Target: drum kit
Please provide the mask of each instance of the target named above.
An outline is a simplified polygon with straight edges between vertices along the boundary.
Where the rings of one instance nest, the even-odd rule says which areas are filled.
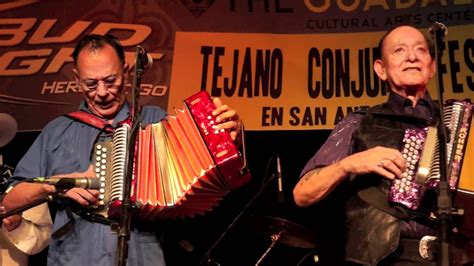
[[[265,251],[259,258],[255,265],[260,265],[265,259],[267,255],[271,252],[275,245],[279,244],[295,248],[313,250],[317,248],[317,240],[314,232],[294,222],[282,218],[267,216],[249,216],[248,218],[243,220],[243,224],[247,224],[248,226],[254,233],[270,240],[270,244]],[[313,260],[316,264],[319,260],[318,255],[311,252],[309,254],[313,254]],[[308,256],[306,256],[300,261],[303,261]]]
[[[303,226],[291,221],[278,217],[249,215],[241,219],[234,229],[232,240],[223,244],[225,251],[215,252],[214,263],[208,263],[208,265],[257,265],[261,266],[266,265],[318,265],[320,259],[317,253],[319,245],[317,237],[313,231]],[[238,250],[239,256],[234,255],[236,250]]]
[[[250,216],[243,219],[242,224],[247,227],[256,234],[260,234],[265,237],[269,237],[272,241],[272,244],[277,243],[297,248],[313,249],[317,247],[316,237],[312,231],[294,222],[281,218],[269,216]]]

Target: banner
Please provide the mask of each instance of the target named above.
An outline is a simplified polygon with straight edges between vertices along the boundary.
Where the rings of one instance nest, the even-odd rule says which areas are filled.
[[[347,33],[308,35],[294,34],[262,34],[196,33],[177,32],[172,72],[170,99],[170,106],[178,106],[178,102],[185,97],[189,90],[208,90],[213,96],[220,97],[228,104],[236,107],[250,129],[267,130],[315,129],[313,128],[330,129],[349,112],[361,107],[368,107],[384,101],[388,89],[374,73],[372,65],[378,41],[385,32],[363,33]],[[451,84],[445,87],[445,98],[474,98],[473,70],[474,58],[463,56],[464,51],[474,51],[474,40],[468,38],[470,27],[458,26],[451,28],[447,39],[448,49],[440,67],[444,84]],[[436,98],[436,86],[433,78],[429,86],[431,94]]]
[[[13,0],[0,2],[0,112],[8,113],[15,117],[21,131],[39,130],[56,117],[77,109],[83,97],[73,77],[72,51],[78,40],[86,34],[113,34],[119,38],[127,53],[127,62],[133,65],[136,45],[142,45],[154,58],[154,66],[143,75],[140,103],[156,105],[170,110],[196,91],[204,89],[238,110],[248,130],[299,130],[332,128],[336,122],[354,108],[380,103],[386,97],[386,88],[373,74],[372,63],[376,45],[383,33],[397,25],[410,24],[425,31],[436,21],[446,24],[448,29],[440,71],[447,98],[473,98],[474,43],[473,36],[474,5],[472,0],[445,0],[441,1],[413,0],[382,1],[378,0],[331,1],[327,0],[212,0],[202,1],[180,0],[104,1]],[[434,80],[430,85],[430,91],[436,98]]]

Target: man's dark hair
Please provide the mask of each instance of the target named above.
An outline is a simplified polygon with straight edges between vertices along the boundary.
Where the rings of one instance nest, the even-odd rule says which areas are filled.
[[[374,59],[381,59],[382,57],[382,50],[386,37],[394,30],[400,27],[401,26],[408,26],[413,27],[409,25],[400,25],[398,26],[393,28],[388,31],[383,35],[378,44],[378,54],[376,54],[377,58]],[[429,38],[422,32],[421,32],[426,42],[427,42],[430,56],[431,56],[433,60],[435,57],[434,45],[430,38]]]
[[[85,36],[79,41],[74,49],[73,54],[73,59],[75,64],[77,64],[77,59],[80,52],[84,49],[88,49],[92,51],[95,50],[99,50],[105,47],[105,45],[109,45],[115,50],[122,65],[125,63],[125,54],[122,46],[118,40],[115,36],[109,34],[103,35],[92,34]]]

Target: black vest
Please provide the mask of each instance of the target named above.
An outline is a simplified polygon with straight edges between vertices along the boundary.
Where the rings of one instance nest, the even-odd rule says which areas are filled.
[[[398,247],[400,235],[400,216],[394,215],[401,209],[391,207],[387,200],[390,181],[375,174],[350,177],[348,184],[349,193],[347,194],[349,198],[346,205],[346,227],[347,231],[346,252],[346,260],[364,264],[374,265],[395,251]],[[396,114],[386,103],[369,109],[363,117],[359,126],[353,135],[354,147],[354,153],[362,151],[378,146],[393,148],[399,150],[402,144],[405,128],[425,128],[430,122],[425,119],[408,115]],[[374,191],[384,196],[378,198],[377,205],[385,205],[389,210],[382,210],[379,206],[375,206],[364,196]]]

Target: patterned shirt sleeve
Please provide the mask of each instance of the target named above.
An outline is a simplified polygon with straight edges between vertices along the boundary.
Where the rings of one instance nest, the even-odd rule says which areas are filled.
[[[314,169],[332,164],[351,154],[352,150],[352,136],[363,116],[360,114],[351,113],[338,123],[326,141],[312,158],[307,163],[299,176],[301,177],[308,172]]]

